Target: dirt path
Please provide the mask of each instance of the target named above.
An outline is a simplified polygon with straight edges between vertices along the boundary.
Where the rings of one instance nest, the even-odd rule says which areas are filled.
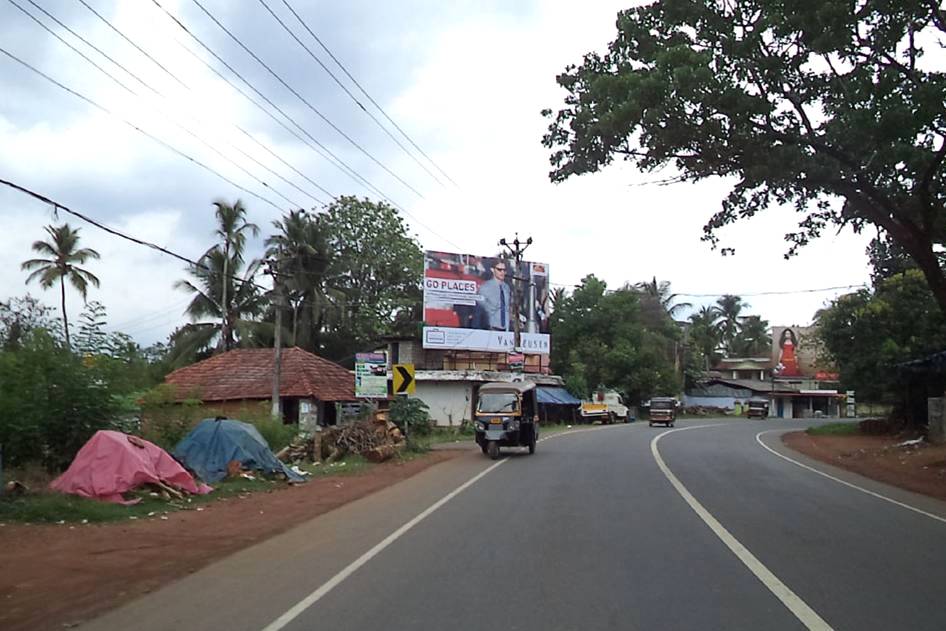
[[[25,525],[8,523],[0,528],[0,629],[7,631],[67,628],[155,589],[245,547],[289,529],[293,526],[405,479],[433,465],[460,455],[463,451],[435,451],[407,463],[388,462],[356,475],[320,478],[303,485],[250,495],[243,499],[231,498],[206,505],[203,511],[189,510],[167,514],[167,521],[158,518],[97,525]]]

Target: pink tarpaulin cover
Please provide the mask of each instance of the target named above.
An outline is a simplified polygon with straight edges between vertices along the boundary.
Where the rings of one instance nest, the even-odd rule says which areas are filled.
[[[202,494],[212,491],[211,487],[197,483],[193,477],[165,451],[156,445],[141,438],[114,431],[100,430],[80,450],[67,470],[49,485],[53,490],[89,498],[118,503],[127,503],[121,494],[145,484],[160,482],[172,487],[196,494]]]

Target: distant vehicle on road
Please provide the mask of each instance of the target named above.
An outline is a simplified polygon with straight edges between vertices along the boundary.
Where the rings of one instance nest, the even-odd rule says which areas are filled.
[[[677,404],[677,399],[670,397],[655,397],[650,400],[649,413],[649,424],[651,427],[657,424],[662,424],[665,426],[673,427],[675,423]]]
[[[620,421],[625,423],[630,421],[629,410],[619,393],[613,390],[599,390],[594,393],[592,401],[582,401],[580,412],[583,419],[589,422],[600,420],[604,425]]]
[[[763,419],[767,418],[769,407],[769,403],[767,399],[757,398],[753,398],[748,401],[747,412],[747,417],[751,419],[756,418]]]

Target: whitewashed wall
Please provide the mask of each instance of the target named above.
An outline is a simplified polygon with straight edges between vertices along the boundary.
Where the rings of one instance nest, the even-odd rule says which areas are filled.
[[[472,384],[463,382],[438,382],[426,381],[424,382],[417,382],[416,391],[412,398],[418,398],[425,402],[429,408],[430,416],[438,426],[458,426],[464,420],[472,420]]]

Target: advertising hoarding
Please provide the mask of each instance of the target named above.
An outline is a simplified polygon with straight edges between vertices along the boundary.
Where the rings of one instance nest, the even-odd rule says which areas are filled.
[[[523,261],[518,265],[510,258],[427,251],[425,255],[424,282],[424,321],[423,348],[511,352],[518,351],[534,354],[548,354],[551,348],[548,327],[549,304],[549,283],[548,264]],[[518,302],[520,333],[520,349],[515,349],[514,320],[516,311],[514,302]]]
[[[357,353],[355,367],[355,393],[357,397],[372,398],[387,398],[388,394],[387,360],[385,353]]]

